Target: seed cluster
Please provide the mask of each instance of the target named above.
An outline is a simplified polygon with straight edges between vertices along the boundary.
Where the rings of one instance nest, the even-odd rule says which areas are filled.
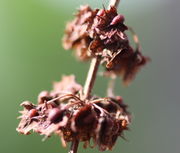
[[[50,92],[45,91],[41,93],[38,98],[38,103],[39,104],[35,105],[30,102],[26,101],[21,104],[24,108],[21,112],[22,116],[20,115],[21,121],[17,129],[17,131],[23,134],[30,134],[31,130],[47,137],[51,136],[54,133],[60,136],[63,144],[65,146],[67,142],[70,142],[76,139],[77,140],[84,142],[84,147],[88,147],[92,138],[94,146],[98,146],[99,150],[103,151],[112,149],[116,141],[118,136],[123,136],[123,131],[128,129],[128,125],[130,121],[130,116],[126,109],[127,107],[123,102],[121,97],[108,97],[104,98],[96,97],[92,97],[88,100],[84,101],[81,100],[81,94],[76,92],[83,87],[74,81],[74,76],[65,76],[61,82],[55,84],[54,89]]]
[[[117,76],[121,76],[124,82],[124,83],[128,83],[133,80],[136,74],[142,66],[144,66],[150,59],[144,56],[140,53],[140,48],[133,49],[130,45],[128,37],[125,32],[128,28],[124,23],[125,19],[124,16],[117,13],[117,10],[114,6],[107,10],[105,9],[98,9],[92,10],[89,6],[85,6],[81,6],[76,15],[75,19],[67,24],[65,32],[65,35],[63,39],[63,45],[65,49],[72,49],[76,50],[77,57],[81,60],[87,60],[97,56],[101,56],[102,62],[101,62],[105,67],[105,73],[104,71],[105,76],[110,76],[112,77]]]
[[[99,66],[101,63],[104,67],[103,76],[114,78],[117,76],[121,76],[124,83],[128,83],[132,81],[137,73],[149,60],[149,58],[142,55],[138,39],[134,32],[129,27],[124,24],[125,19],[123,15],[117,13],[116,7],[112,6],[108,9],[93,9],[86,5],[80,7],[80,8],[75,16],[75,19],[68,23],[65,30],[65,34],[63,38],[63,45],[66,50],[73,49],[78,59],[85,61],[92,60],[91,64],[84,88],[80,84],[75,81],[75,75],[64,76],[60,82],[55,82],[52,91],[42,91],[38,96],[36,105],[28,101],[25,101],[20,105],[24,107],[20,117],[21,120],[17,128],[18,132],[26,135],[30,134],[31,130],[45,136],[45,138],[49,137],[53,134],[60,136],[63,147],[69,142],[72,142],[71,148],[71,152],[76,153],[78,142],[84,142],[84,147],[93,147],[98,146],[100,151],[111,150],[115,144],[118,137],[124,138],[123,134],[125,130],[129,129],[128,127],[131,120],[131,115],[127,110],[127,106],[123,102],[122,97],[113,95],[113,85],[110,84],[108,91],[108,96],[103,98],[101,97],[95,96],[91,93]],[[129,39],[125,31],[130,30],[133,34],[134,41],[136,45],[135,50],[130,44]],[[92,146],[91,140],[95,144]]]

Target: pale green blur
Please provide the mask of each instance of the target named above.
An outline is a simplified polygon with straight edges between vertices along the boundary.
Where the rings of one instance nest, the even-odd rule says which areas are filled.
[[[43,137],[36,134],[26,136],[18,134],[15,129],[20,121],[16,119],[19,115],[18,111],[22,109],[19,105],[23,100],[29,100],[36,103],[36,98],[39,92],[43,90],[50,90],[52,82],[60,80],[62,74],[76,74],[78,82],[83,84],[88,70],[88,63],[84,64],[79,63],[72,55],[72,51],[64,51],[61,45],[61,40],[66,22],[72,18],[72,14],[79,5],[88,3],[95,7],[102,7],[102,3],[107,7],[108,0],[24,0],[0,0],[0,105],[0,153],[54,153],[67,152],[69,148],[62,148],[58,137],[54,136],[44,142],[41,141]],[[165,0],[154,0],[150,1],[136,0],[122,0],[119,11],[126,16],[126,23],[134,28],[138,34],[142,45],[144,54],[150,56],[152,60],[137,76],[136,80],[127,88],[123,87],[119,79],[116,88],[116,93],[121,95],[126,103],[130,106],[129,109],[132,113],[133,119],[130,131],[125,132],[126,141],[119,139],[112,153],[180,153],[179,131],[180,127],[180,102],[179,98],[180,92],[180,73],[179,68],[180,64],[179,39],[180,34],[179,30],[180,24],[179,16],[180,14],[178,0],[167,1]],[[98,77],[95,88],[93,92],[101,96],[105,96],[105,91],[107,79],[102,79]],[[81,145],[78,152],[98,152],[97,148],[84,150]]]

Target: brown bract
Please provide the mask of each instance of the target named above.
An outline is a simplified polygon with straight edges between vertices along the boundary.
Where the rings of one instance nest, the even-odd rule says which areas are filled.
[[[90,36],[93,40],[90,45],[90,49],[92,54],[95,55],[101,55],[103,59],[105,57],[103,53],[104,49],[106,51],[108,50],[107,54],[110,53],[110,55],[111,55],[121,49],[128,46],[129,45],[128,38],[124,32],[127,28],[124,24],[124,18],[122,15],[118,15],[117,11],[115,7],[112,7],[108,10],[102,9],[98,11],[98,12],[95,18],[91,29],[89,32]]]
[[[58,82],[54,82],[53,87],[53,92],[55,93],[59,93],[57,94],[62,93],[67,93],[76,94],[80,91],[82,90],[82,86],[75,81],[75,76],[73,75],[69,75],[71,76],[64,76],[62,77],[62,81]]]
[[[115,77],[116,75],[121,76],[123,81],[126,85],[130,83],[135,77],[136,73],[150,60],[149,58],[142,55],[138,50],[136,51],[135,51],[131,48],[129,48],[128,55],[126,50],[122,50],[119,54],[114,57],[113,60],[109,61],[109,63],[110,67],[105,69],[107,70],[104,72],[105,76]]]
[[[127,110],[127,106],[123,102],[121,98],[115,97],[114,98],[108,97],[106,98],[92,97],[88,100],[82,101],[79,93],[74,93],[74,89],[79,89],[79,85],[73,81],[72,84],[72,76],[65,76],[61,82],[55,85],[55,90],[51,91],[48,95],[44,94],[44,101],[35,105],[27,101],[21,104],[25,109],[20,113],[23,114],[19,117],[21,120],[17,129],[17,131],[23,134],[30,134],[31,130],[45,136],[45,138],[49,137],[54,133],[61,137],[63,145],[76,139],[77,140],[84,142],[84,147],[90,146],[90,140],[93,140],[94,146],[98,145],[99,150],[103,151],[112,149],[116,141],[118,136],[123,137],[123,131],[128,129],[128,125],[130,121],[130,116]],[[65,88],[70,90],[68,94],[61,94],[61,89],[63,92]],[[58,97],[53,97],[53,92],[55,92],[59,91]],[[69,78],[71,80],[68,85],[67,81]],[[67,88],[63,85],[67,85],[68,88]],[[72,86],[70,88],[68,86]]]
[[[65,31],[65,35],[63,38],[63,47],[66,49],[75,49],[77,57],[81,60],[86,60],[90,58],[88,54],[88,48],[90,43],[92,39],[89,37],[88,30],[90,29],[97,11],[90,8],[89,6],[85,5],[86,6],[81,6],[76,15],[75,14],[75,19],[67,24]]]

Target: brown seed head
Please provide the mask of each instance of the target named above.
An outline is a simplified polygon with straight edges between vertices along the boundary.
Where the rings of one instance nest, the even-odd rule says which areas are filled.
[[[61,95],[61,93],[64,89],[68,89],[68,91],[71,91],[71,94],[67,94],[62,97],[61,96],[53,98],[49,101],[35,105],[29,102],[23,103],[24,108],[25,107],[24,111],[22,111],[21,120],[17,129],[17,131],[23,134],[30,134],[31,129],[32,130],[38,133],[47,137],[51,136],[54,133],[62,137],[63,143],[71,142],[75,139],[84,142],[86,147],[92,138],[94,142],[98,146],[100,151],[108,150],[112,149],[117,139],[117,137],[122,135],[123,131],[128,129],[128,125],[130,120],[130,116],[128,112],[125,104],[123,104],[122,98],[105,98],[93,97],[90,100],[86,99],[86,102],[82,100],[79,94],[75,94],[74,89],[77,89],[77,84],[70,81],[65,88],[65,79],[64,77],[61,85],[59,83],[58,90],[54,90],[48,93],[52,95],[55,91],[57,95]],[[60,100],[63,98],[67,99],[64,101]],[[26,106],[33,106],[31,109]],[[69,98],[64,98],[67,96]],[[59,100],[56,99],[59,98]]]

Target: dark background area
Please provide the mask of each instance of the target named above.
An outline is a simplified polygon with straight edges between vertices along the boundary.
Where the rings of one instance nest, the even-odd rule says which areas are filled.
[[[18,134],[15,129],[20,121],[16,119],[19,115],[18,111],[22,109],[18,105],[25,100],[29,100],[35,103],[39,92],[43,90],[51,90],[51,85],[53,81],[58,81],[63,74],[76,74],[78,82],[83,84],[85,80],[89,65],[89,63],[82,64],[73,57],[71,51],[64,51],[61,45],[61,40],[66,22],[72,19],[72,15],[80,4],[90,4],[93,8],[97,7],[102,8],[102,3],[107,7],[108,0],[27,0],[0,0],[0,105],[0,152],[3,153],[51,153],[67,152],[69,148],[62,148],[58,137],[54,136],[42,143],[41,141],[43,137],[36,134],[26,136]],[[112,153],[133,153],[180,153],[180,144],[179,140],[180,136],[180,99],[180,67],[180,48],[179,50],[180,42],[180,8],[179,0],[153,0],[149,1],[137,0],[132,1],[122,0],[119,9],[119,13],[126,15],[126,23],[134,28],[138,34],[142,45],[144,54],[150,56],[152,60],[137,76],[135,80],[128,88],[123,86],[119,78],[116,87],[116,93],[123,97],[133,115],[133,120],[129,130],[125,134],[128,141],[123,141],[120,137]],[[93,92],[101,96],[105,96],[105,91],[107,79],[98,78]],[[98,152],[97,148],[84,150],[81,146],[78,152]]]

